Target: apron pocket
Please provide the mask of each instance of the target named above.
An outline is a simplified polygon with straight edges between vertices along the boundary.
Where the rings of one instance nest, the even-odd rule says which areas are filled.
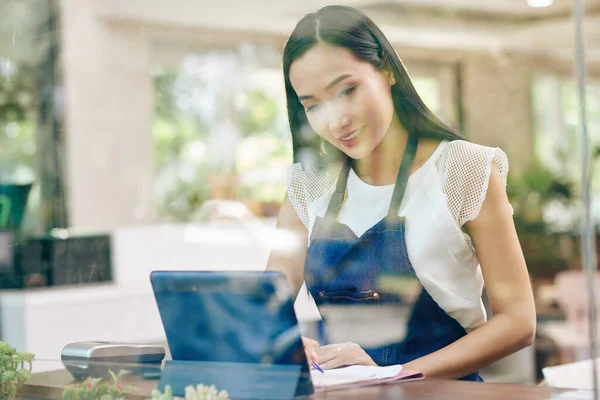
[[[382,303],[380,293],[374,290],[357,292],[349,291],[341,291],[329,292],[321,291],[317,293],[321,301],[320,311],[325,322],[327,342],[334,343],[355,342],[365,349],[383,346],[401,341],[406,336],[406,324],[411,310],[396,304],[388,304]]]
[[[324,305],[359,305],[364,303],[364,305],[380,305],[380,298],[379,293],[373,290],[369,290],[367,291],[354,292],[350,291],[339,291],[331,292],[319,291],[318,294]]]

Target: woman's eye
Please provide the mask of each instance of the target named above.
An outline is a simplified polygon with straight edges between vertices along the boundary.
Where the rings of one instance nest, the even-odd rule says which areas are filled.
[[[354,92],[356,88],[357,87],[351,87],[346,89],[341,92],[342,95],[347,96]]]
[[[305,108],[305,112],[310,112],[315,110],[318,106],[319,105],[309,105],[311,106],[306,106]]]

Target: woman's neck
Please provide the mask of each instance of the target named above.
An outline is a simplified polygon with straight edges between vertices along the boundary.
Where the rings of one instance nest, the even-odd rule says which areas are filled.
[[[408,134],[398,121],[394,121],[382,140],[369,156],[354,162],[354,169],[357,175],[366,183],[376,186],[390,185],[395,184],[398,173],[408,138]]]

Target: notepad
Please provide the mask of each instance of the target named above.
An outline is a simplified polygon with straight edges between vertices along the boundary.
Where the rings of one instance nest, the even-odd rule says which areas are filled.
[[[589,359],[571,363],[542,368],[542,372],[548,386],[563,388],[594,390],[593,368],[592,361]],[[598,377],[600,380],[600,358],[597,358],[596,364]]]
[[[424,377],[421,372],[403,370],[402,365],[395,365],[383,367],[373,366],[360,366],[356,365],[341,368],[326,370],[322,373],[316,370],[311,370],[311,377],[315,390],[329,390],[346,388],[350,386],[361,386],[382,384],[397,381],[419,380]]]

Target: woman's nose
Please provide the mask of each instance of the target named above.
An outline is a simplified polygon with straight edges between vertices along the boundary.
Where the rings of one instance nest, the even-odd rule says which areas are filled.
[[[338,111],[332,111],[329,118],[329,128],[331,133],[336,137],[338,137],[344,133],[347,129],[351,127],[351,119],[346,113]]]

